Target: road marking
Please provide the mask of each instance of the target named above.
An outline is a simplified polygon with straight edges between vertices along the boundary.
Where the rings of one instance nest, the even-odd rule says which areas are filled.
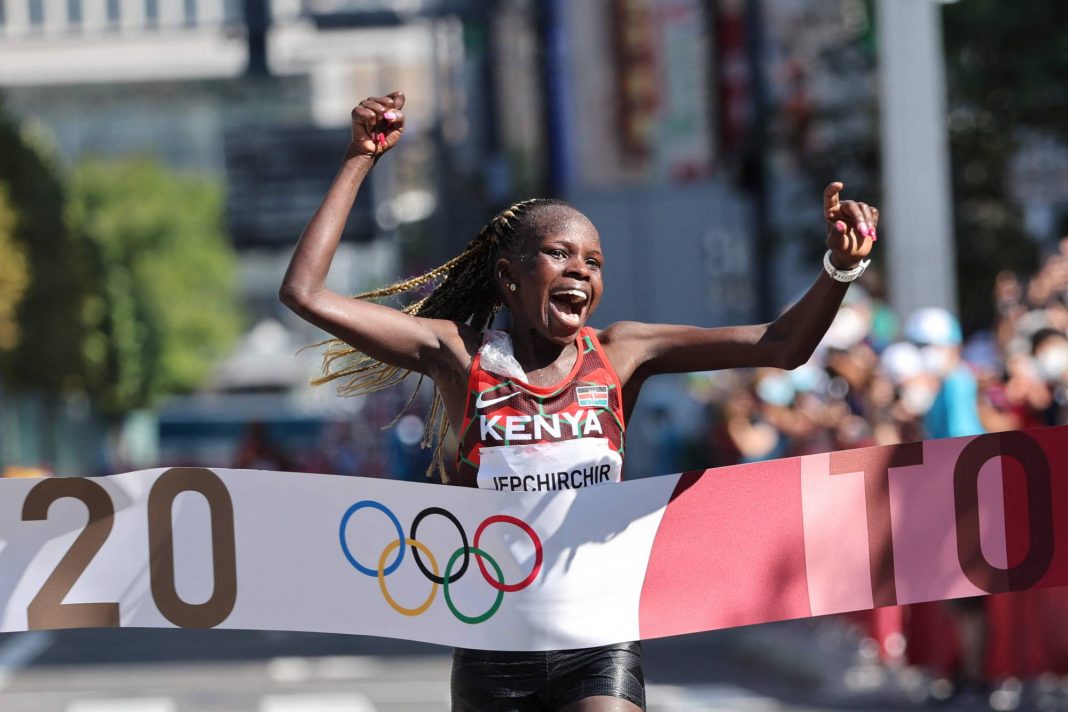
[[[318,658],[314,671],[316,679],[331,681],[340,681],[370,677],[378,673],[382,667],[372,656],[330,656]]]
[[[449,682],[447,679],[436,680],[376,681],[363,681],[359,683],[360,690],[371,699],[391,704],[430,705],[442,704],[444,708],[448,708],[451,698]]]
[[[49,631],[31,631],[12,635],[0,648],[0,690],[5,689],[18,671],[25,667],[51,646],[55,634]]]
[[[354,693],[340,694],[277,695],[264,696],[260,701],[259,712],[376,712],[376,709],[365,696]]]
[[[267,663],[266,670],[269,677],[273,682],[294,684],[313,680],[340,681],[372,677],[382,668],[371,656],[329,656],[320,658],[282,657],[272,659]]]
[[[650,711],[659,712],[672,712],[676,710],[730,710],[734,712],[778,712],[784,709],[778,701],[732,685],[716,684],[714,685],[647,685],[647,696]]]
[[[67,712],[174,712],[177,708],[174,698],[153,697],[155,698],[96,699],[78,700],[70,703],[67,708]]]
[[[277,683],[286,683],[291,684],[305,682],[311,679],[312,673],[311,659],[299,657],[283,657],[270,660],[266,666],[266,671],[270,680]]]

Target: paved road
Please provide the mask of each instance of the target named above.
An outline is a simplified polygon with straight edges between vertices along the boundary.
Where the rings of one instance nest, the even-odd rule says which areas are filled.
[[[182,631],[125,629],[42,632],[0,636],[0,712],[442,712],[448,709],[449,654],[443,647],[362,637],[240,631]],[[919,685],[870,665],[858,664],[855,640],[838,624],[805,622],[772,625],[646,642],[644,646],[650,711],[727,710],[742,712],[815,712],[819,710],[919,710]],[[983,699],[942,705],[942,709],[965,710],[991,709]],[[1042,708],[1054,712],[1056,704]]]

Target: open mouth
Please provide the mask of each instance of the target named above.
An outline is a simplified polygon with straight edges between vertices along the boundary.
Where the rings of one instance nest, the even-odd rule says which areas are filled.
[[[558,290],[550,294],[550,307],[557,318],[566,326],[573,328],[577,327],[581,324],[584,313],[589,302],[589,296],[583,291],[575,289]]]

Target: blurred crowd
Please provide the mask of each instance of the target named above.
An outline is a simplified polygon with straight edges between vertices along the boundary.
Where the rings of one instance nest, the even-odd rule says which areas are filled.
[[[842,308],[810,362],[793,371],[762,369],[696,375],[690,379],[689,393],[706,407],[709,431],[698,435],[697,458],[717,466],[853,448],[1068,423],[1066,388],[1068,381],[1068,238],[1063,239],[1059,251],[1046,257],[1039,270],[1028,278],[1006,271],[998,275],[992,297],[996,306],[995,322],[964,339],[959,321],[945,309],[924,308],[901,318],[885,303],[877,280],[851,287]]]

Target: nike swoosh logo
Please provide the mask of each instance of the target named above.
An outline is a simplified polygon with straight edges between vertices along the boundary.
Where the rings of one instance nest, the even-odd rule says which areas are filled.
[[[490,399],[484,399],[482,393],[479,393],[476,402],[476,409],[479,409],[502,402],[520,394],[519,390],[501,397]]]

